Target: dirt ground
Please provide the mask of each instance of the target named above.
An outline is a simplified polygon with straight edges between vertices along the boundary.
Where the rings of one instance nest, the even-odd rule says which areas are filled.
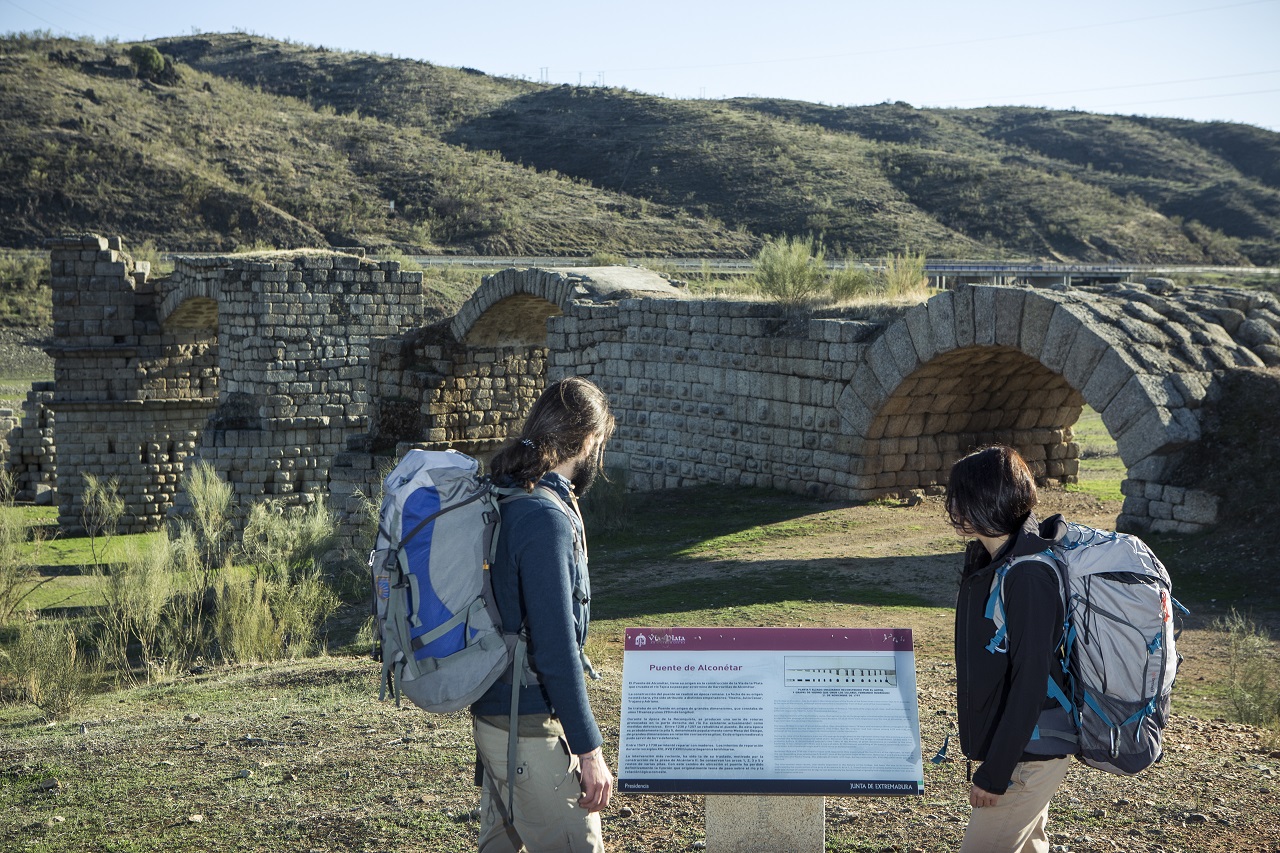
[[[913,607],[890,610],[851,603],[809,612],[799,624],[856,627],[910,627],[915,637],[926,794],[904,800],[827,798],[826,822],[828,850],[889,851],[955,850],[959,845],[968,816],[966,764],[954,740],[947,761],[929,762],[954,726],[954,676],[951,635],[961,540],[948,528],[940,499],[928,498],[910,507],[878,504],[830,510],[812,532],[754,545],[750,557],[673,566],[631,566],[628,575],[647,574],[650,583],[687,581],[694,573],[741,585],[797,565],[824,566],[843,586],[893,591],[920,597],[938,609]],[[1121,778],[1076,763],[1051,807],[1050,836],[1057,853],[1280,851],[1280,747],[1270,735],[1214,716],[1198,716],[1185,710],[1215,707],[1201,702],[1179,703],[1176,689],[1173,720],[1166,731],[1165,760],[1139,777]],[[633,813],[625,819],[611,815],[605,824],[623,851],[687,850],[668,829],[645,832],[641,825],[682,827],[684,838],[697,837],[702,811],[698,798],[619,797]],[[1200,615],[1188,622],[1178,646],[1185,659],[1178,679],[1197,693],[1215,693],[1226,665],[1226,649],[1203,611],[1222,612],[1218,602],[1190,602]],[[1063,490],[1044,490],[1037,513],[1042,518],[1059,511],[1073,521],[1113,529],[1121,504]],[[598,596],[625,595],[629,585],[608,571]],[[615,640],[609,650],[621,656]]]
[[[378,667],[364,656],[335,657],[240,668],[215,667],[199,675],[94,697],[77,717],[46,726],[33,711],[4,709],[0,740],[0,838],[4,849],[38,851],[195,851],[208,849],[441,853],[474,849],[477,833],[468,714],[434,715],[376,700]],[[961,541],[948,529],[936,499],[913,505],[803,506],[789,516],[794,534],[754,540],[725,538],[694,558],[656,560],[602,545],[592,552],[594,598],[599,611],[588,650],[604,678],[587,688],[605,737],[605,755],[616,770],[621,697],[622,631],[655,613],[687,614],[686,626],[708,617],[741,624],[912,628],[915,638],[925,795],[899,798],[826,798],[825,831],[829,851],[949,851],[957,849],[968,817],[966,764],[953,740],[947,760],[931,761],[954,726],[953,602]],[[1057,853],[1193,853],[1280,852],[1280,747],[1254,728],[1225,721],[1214,702],[1226,663],[1221,634],[1196,625],[1184,631],[1178,647],[1185,657],[1162,762],[1139,777],[1121,778],[1075,764],[1051,805],[1049,831]],[[607,847],[616,853],[669,853],[718,848],[706,835],[704,797],[618,795],[603,815]],[[1120,506],[1078,494],[1047,492],[1040,509],[1111,527]],[[915,604],[885,605],[884,590],[911,595]],[[800,579],[796,588],[776,591],[766,585],[791,574]]]

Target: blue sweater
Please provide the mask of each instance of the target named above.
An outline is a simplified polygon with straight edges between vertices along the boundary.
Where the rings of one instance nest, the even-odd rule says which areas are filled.
[[[494,594],[504,630],[514,632],[525,622],[529,635],[529,660],[539,682],[520,688],[519,714],[554,714],[561,721],[571,750],[576,754],[588,753],[603,742],[589,704],[580,654],[588,630],[590,588],[584,537],[575,511],[569,506],[570,482],[556,474],[547,474],[539,484],[563,497],[563,505],[557,506],[551,497],[536,491],[534,497],[502,502],[502,525],[492,575]],[[501,678],[470,709],[478,716],[507,716],[510,712],[510,682]]]

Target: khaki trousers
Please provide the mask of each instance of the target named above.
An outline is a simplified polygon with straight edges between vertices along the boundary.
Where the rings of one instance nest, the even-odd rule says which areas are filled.
[[[480,833],[478,846],[480,853],[604,853],[600,815],[581,808],[577,802],[581,793],[578,757],[571,753],[559,722],[549,717],[542,717],[535,733],[530,730],[533,719],[522,715],[519,728],[513,820],[508,814],[508,732],[481,719],[474,720],[473,733],[483,766]]]
[[[1048,853],[1050,846],[1046,831],[1048,804],[1067,771],[1071,758],[1021,762],[1015,766],[1009,789],[999,797],[998,805],[973,808],[960,853]]]

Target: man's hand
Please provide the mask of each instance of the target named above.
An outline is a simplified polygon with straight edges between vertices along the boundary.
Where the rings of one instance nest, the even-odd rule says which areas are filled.
[[[582,794],[577,804],[590,812],[602,811],[609,803],[614,782],[611,772],[603,757],[602,750],[598,748],[589,753],[579,755]]]
[[[972,807],[977,808],[997,805],[999,801],[999,795],[991,793],[973,784],[970,791],[969,798]]]

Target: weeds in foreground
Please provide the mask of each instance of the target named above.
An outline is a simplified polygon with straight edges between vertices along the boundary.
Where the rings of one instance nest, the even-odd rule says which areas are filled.
[[[122,561],[113,565],[109,572],[96,564],[93,570],[105,602],[97,611],[99,653],[103,667],[114,673],[119,681],[132,684],[137,680],[129,656],[130,649],[135,646],[148,682],[169,671],[169,662],[177,659],[169,636],[175,623],[174,601],[183,580],[173,571],[173,547],[168,539],[156,538],[145,548],[131,548]]]
[[[188,493],[193,508],[189,517],[180,521],[172,538],[151,538],[145,547],[128,550],[122,559],[106,566],[96,555],[92,572],[104,602],[77,625],[28,614],[0,656],[19,696],[39,706],[51,720],[70,712],[103,674],[125,685],[166,679],[209,659],[240,663],[296,658],[324,650],[323,628],[341,602],[320,568],[320,558],[336,544],[336,521],[322,500],[292,513],[270,503],[255,507],[235,552],[249,562],[239,567],[231,564],[230,490],[208,467],[195,470]],[[30,588],[30,578],[8,554],[20,554],[25,531],[20,514],[0,512],[0,592]],[[112,483],[91,480],[88,530],[113,530]],[[15,593],[0,599],[11,611],[22,599]]]
[[[48,720],[56,720],[66,716],[76,709],[92,689],[96,675],[81,650],[80,639],[73,624],[65,619],[37,620],[33,614],[20,624],[16,641],[9,650],[0,650],[8,672],[13,678],[24,698],[42,711]]]
[[[220,480],[212,465],[205,461],[199,461],[185,472],[182,478],[182,485],[190,501],[191,511],[189,520],[182,522],[190,534],[191,556],[201,576],[201,586],[206,590],[211,589],[216,575],[226,566],[230,556],[232,524],[231,513],[233,501],[233,491],[231,485]]]
[[[1269,730],[1272,744],[1280,742],[1280,660],[1276,659],[1268,630],[1233,609],[1229,614],[1216,619],[1212,626],[1226,635],[1228,654],[1227,697],[1237,721]]]
[[[8,625],[19,611],[24,601],[40,586],[49,582],[53,578],[41,578],[38,570],[39,536],[37,532],[34,548],[28,545],[29,529],[17,513],[0,511],[0,626]],[[7,494],[12,495],[12,476],[6,471],[0,474],[0,488]],[[11,506],[11,502],[7,499],[0,503],[0,509]]]
[[[109,541],[117,532],[119,523],[125,511],[125,502],[118,492],[118,481],[115,477],[104,481],[92,474],[84,473],[85,490],[82,498],[81,521],[90,541],[90,547],[95,567],[100,566]]]

